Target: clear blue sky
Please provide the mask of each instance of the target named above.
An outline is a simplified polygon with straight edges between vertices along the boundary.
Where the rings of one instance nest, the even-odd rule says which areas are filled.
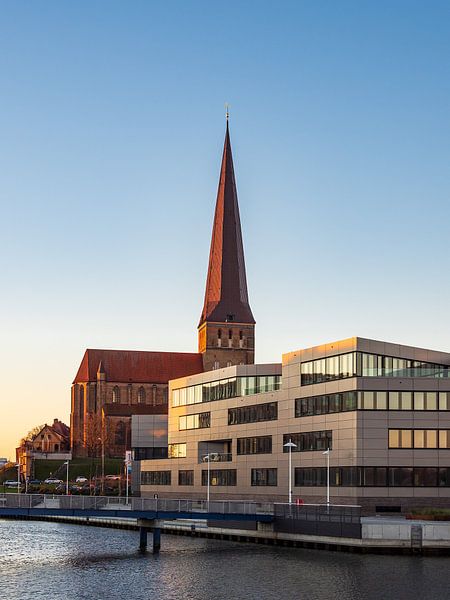
[[[279,361],[282,352],[356,334],[450,351],[449,274],[450,7],[447,1],[405,1],[185,2],[48,1],[36,2],[3,1],[0,8],[0,142],[1,380],[0,456],[11,455],[14,444],[31,427],[54,418],[69,419],[70,385],[86,347],[196,351],[196,327],[201,309],[224,129],[224,102],[231,103],[231,132],[241,210],[251,305],[257,322],[257,362]]]

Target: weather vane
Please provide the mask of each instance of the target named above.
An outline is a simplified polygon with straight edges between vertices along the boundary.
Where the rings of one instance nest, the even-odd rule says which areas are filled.
[[[228,123],[229,117],[229,111],[230,105],[227,103],[225,103],[226,113],[226,119]]]

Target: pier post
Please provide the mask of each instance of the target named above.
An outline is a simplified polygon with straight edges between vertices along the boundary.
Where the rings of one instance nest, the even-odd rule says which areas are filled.
[[[148,533],[147,527],[143,526],[140,526],[139,530],[140,534],[140,538],[139,549],[141,552],[145,552],[147,548],[147,531]]]
[[[159,553],[161,545],[161,531],[160,527],[154,527],[153,530],[153,553],[155,554]]]
[[[139,544],[140,551],[145,552],[147,548],[147,536],[149,530],[152,533],[153,537],[153,553],[157,554],[160,550],[161,546],[161,529],[163,522],[158,519],[138,519],[137,523],[139,527],[140,535],[140,546]]]

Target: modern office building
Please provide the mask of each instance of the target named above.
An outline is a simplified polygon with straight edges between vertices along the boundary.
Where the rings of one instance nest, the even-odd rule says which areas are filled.
[[[206,496],[209,478],[211,498],[287,501],[289,485],[289,448],[284,445],[291,442],[292,478],[293,498],[309,502],[325,502],[327,489],[327,455],[323,453],[329,449],[329,474],[331,503],[362,504],[366,510],[406,510],[413,506],[450,506],[450,354],[361,338],[352,338],[285,354],[280,365],[238,365],[178,379],[169,383],[168,458],[163,460],[146,460],[141,463],[141,495],[153,495],[202,498]]]

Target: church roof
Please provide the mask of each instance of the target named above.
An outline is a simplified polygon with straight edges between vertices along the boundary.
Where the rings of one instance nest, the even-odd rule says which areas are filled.
[[[96,381],[100,361],[108,381],[117,382],[160,383],[167,383],[169,380],[203,372],[202,354],[196,353],[163,352],[141,351],[87,349],[85,353],[73,383],[82,383],[90,381]]]
[[[227,119],[227,124],[216,205],[212,235],[207,279],[204,304],[199,326],[206,321],[221,322],[233,321],[243,323],[255,323],[249,304],[242,237],[237,194],[228,123]]]

